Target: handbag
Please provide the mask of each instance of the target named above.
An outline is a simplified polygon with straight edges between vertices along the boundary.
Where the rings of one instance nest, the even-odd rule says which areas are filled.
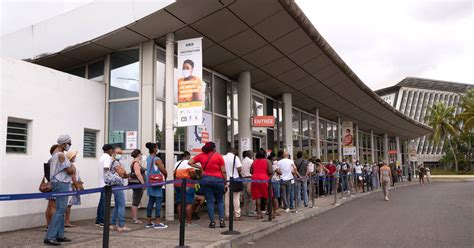
[[[239,181],[235,181],[235,179],[232,183],[231,187],[232,187],[233,192],[242,192],[243,190],[243,182]],[[234,155],[234,157],[232,171],[233,174],[231,175],[233,176],[235,168],[236,155]]]
[[[109,171],[107,171],[104,175],[104,180],[105,184],[112,186],[123,185],[123,180],[122,178],[113,167],[114,161],[112,161],[111,167]]]
[[[46,182],[46,178],[44,177],[43,177],[40,183],[39,190],[40,192],[45,193],[50,192],[52,191],[52,187],[51,182]]]
[[[154,156],[150,164],[150,170],[151,172],[148,178],[149,179],[149,183],[152,184],[164,182],[164,178],[162,174],[160,173],[155,173],[157,172],[154,168],[153,162],[155,161],[155,157]],[[154,187],[160,187],[163,185],[157,185],[155,186],[151,186]],[[158,170],[159,172],[159,169]]]
[[[123,167],[119,165],[120,166],[116,166],[114,169],[121,178],[124,178],[122,179],[128,178],[128,175],[126,171]]]

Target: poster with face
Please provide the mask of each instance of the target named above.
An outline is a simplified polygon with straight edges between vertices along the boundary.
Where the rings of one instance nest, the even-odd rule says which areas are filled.
[[[206,142],[212,141],[212,134],[213,130],[212,125],[212,115],[207,113],[203,113],[202,123],[199,125],[187,127],[187,133],[186,138],[187,150],[194,153],[199,153]]]
[[[194,39],[182,40],[177,42],[178,46],[178,75],[175,77],[177,81],[178,112],[177,125],[181,127],[186,126],[194,126],[202,124],[203,114],[202,112],[204,104],[204,99],[202,75],[202,38],[196,38]]]
[[[343,150],[343,155],[356,155],[356,148],[354,144],[353,126],[353,122],[351,121],[343,121],[341,127],[342,140]]]

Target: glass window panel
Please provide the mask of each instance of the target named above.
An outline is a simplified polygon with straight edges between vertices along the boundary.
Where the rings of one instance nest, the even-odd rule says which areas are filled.
[[[160,101],[156,101],[155,112],[155,133],[156,141],[159,145],[159,149],[164,150],[165,148],[165,144],[164,139],[165,135],[164,120],[164,102]],[[147,142],[149,141],[144,141]]]
[[[308,137],[304,137],[303,135],[302,140],[302,147],[303,155],[305,159],[309,159],[310,157],[311,152],[310,149],[310,139]]]
[[[263,99],[260,97],[256,96],[252,96],[252,115],[255,116],[263,116],[264,114],[263,103]]]
[[[333,134],[332,127],[333,127],[331,123],[327,122],[327,134],[326,136],[328,141],[332,141],[333,139]]]
[[[212,91],[212,87],[211,80],[206,77],[206,75],[210,77],[209,73],[206,73],[205,71],[204,75],[205,75],[204,79],[205,99],[204,101],[205,105],[205,110],[210,111],[212,111],[211,107],[212,105],[212,97],[211,99]]]
[[[310,137],[315,138],[316,138],[316,134],[319,130],[317,126],[316,125],[316,120],[314,116],[310,116],[310,122],[309,120],[310,130]]]
[[[233,95],[232,93],[233,101],[233,117],[234,119],[238,119],[238,89],[236,84],[233,84]]]
[[[94,63],[88,65],[88,79],[98,82],[103,83],[104,81],[104,60],[101,60]]]
[[[320,120],[320,139],[322,140],[326,140],[327,136],[326,137],[327,132],[326,125],[326,121],[320,119],[319,122]]]
[[[112,53],[110,57],[110,82],[109,99],[114,99],[135,97],[139,97],[139,82],[140,78],[139,57],[139,49],[135,49],[131,50],[125,51],[120,52]]]
[[[132,100],[134,101],[114,102],[109,104],[109,143],[125,148],[125,135],[127,131],[138,131],[139,109],[139,104],[138,100]]]
[[[304,136],[309,137],[310,133],[309,132],[309,121],[308,117],[310,117],[306,114],[301,113],[303,114],[301,115],[302,121],[302,131]]]
[[[219,114],[223,115],[227,115],[227,97],[225,97],[227,94],[227,81],[217,76],[214,76],[214,85],[213,83],[214,89],[214,111]]]
[[[178,128],[174,128],[174,151],[177,152],[181,152],[185,151],[185,134],[186,128],[184,127],[176,127]]]
[[[239,140],[238,125],[238,121],[233,121],[234,123],[233,129],[234,141],[234,148],[238,150],[239,148]]]
[[[165,87],[164,89],[165,83],[165,57],[166,59],[165,52],[158,50],[157,51],[156,74],[155,83],[155,91],[156,97],[160,99],[164,99],[165,95]]]
[[[292,159],[296,159],[296,156],[297,152],[301,150],[300,143],[300,136],[294,135],[293,136],[293,150]]]
[[[216,144],[217,152],[221,153],[225,153],[228,147],[228,122],[226,118],[218,117],[220,116],[215,116],[214,121],[214,141]]]
[[[293,134],[295,135],[299,135],[300,133],[300,112],[296,110],[292,110],[292,124]]]
[[[226,101],[227,109],[227,116],[230,118],[232,118],[232,82],[227,82],[227,92],[226,97],[227,103]]]
[[[337,124],[335,123],[333,123],[333,142],[338,142],[337,138],[339,137],[338,133]]]

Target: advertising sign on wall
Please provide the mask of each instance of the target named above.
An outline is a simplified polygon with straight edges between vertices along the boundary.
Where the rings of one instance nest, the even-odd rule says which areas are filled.
[[[177,125],[181,127],[186,126],[194,126],[202,124],[203,114],[204,99],[202,75],[203,68],[202,67],[202,38],[196,38],[194,39],[182,40],[177,42],[178,48],[178,68],[179,76],[176,77],[177,81],[178,105],[178,114]]]
[[[343,154],[344,155],[356,155],[356,148],[354,143],[353,126],[353,122],[351,121],[343,121],[341,126],[342,128],[341,132],[342,136]]]
[[[212,115],[207,113],[203,113],[202,123],[199,125],[187,127],[187,133],[186,138],[187,150],[191,152],[197,153],[201,152],[202,146],[207,142],[212,141]]]

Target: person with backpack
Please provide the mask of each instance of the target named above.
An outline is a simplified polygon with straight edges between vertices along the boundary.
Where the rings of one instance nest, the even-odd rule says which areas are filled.
[[[242,163],[237,155],[237,151],[233,148],[231,146],[228,150],[227,154],[223,156],[224,161],[226,170],[227,180],[230,180],[230,177],[233,177],[234,179],[238,179],[240,174],[242,170]],[[234,219],[238,221],[242,220],[241,216],[240,197],[243,190],[243,183],[241,182],[234,181],[233,196],[234,215]],[[229,204],[230,206],[230,189],[225,194],[225,215],[227,220],[229,219],[230,211]]]
[[[186,219],[186,226],[190,227],[197,226],[192,221],[193,206],[194,202],[195,194],[195,184],[191,180],[196,179],[196,172],[193,167],[189,166],[188,162],[191,157],[191,155],[188,151],[184,151],[181,157],[181,160],[176,163],[174,169],[174,176],[175,180],[184,179],[189,180],[186,184],[186,188],[183,190],[181,187],[181,181],[174,184],[176,194],[177,212],[179,217],[181,218],[181,208],[185,205]],[[185,195],[185,204],[181,203],[181,199],[183,192]]]
[[[133,160],[130,166],[130,171],[131,171],[129,179],[129,185],[145,184],[146,170],[141,163],[142,159],[142,155],[141,150],[137,149],[132,151],[131,156]],[[132,224],[143,224],[138,218],[138,208],[141,202],[142,196],[143,198],[144,188],[135,188],[131,190],[133,191],[131,212]]]
[[[207,142],[202,148],[202,152],[196,156],[189,160],[188,164],[191,166],[203,171],[201,182],[203,182],[201,186],[205,196],[207,204],[209,220],[210,221],[209,228],[216,228],[216,224],[214,218],[215,202],[217,202],[219,221],[219,228],[226,228],[224,217],[225,217],[224,211],[224,194],[228,189],[228,185],[225,183],[226,173],[225,163],[223,158],[220,154],[216,152],[216,145],[212,142]],[[197,165],[198,162],[201,166]]]
[[[296,182],[296,194],[295,198],[297,206],[301,205],[302,198],[301,200],[302,196],[303,198],[304,207],[308,207],[308,164],[309,164],[308,160],[304,159],[303,156],[303,152],[298,150],[297,155],[297,160],[294,161],[294,163],[301,178],[298,178]]]
[[[148,204],[147,205],[147,224],[144,226],[147,228],[162,229],[166,229],[168,226],[162,223],[160,219],[161,209],[164,196],[163,191],[162,185],[147,185]],[[157,155],[158,149],[158,144],[150,142],[146,143],[146,147],[149,151],[149,155],[146,160],[147,165],[146,178],[146,184],[154,184],[164,182],[167,176],[167,172],[165,166],[162,161]],[[152,217],[153,207],[155,207],[155,222],[152,222]]]

